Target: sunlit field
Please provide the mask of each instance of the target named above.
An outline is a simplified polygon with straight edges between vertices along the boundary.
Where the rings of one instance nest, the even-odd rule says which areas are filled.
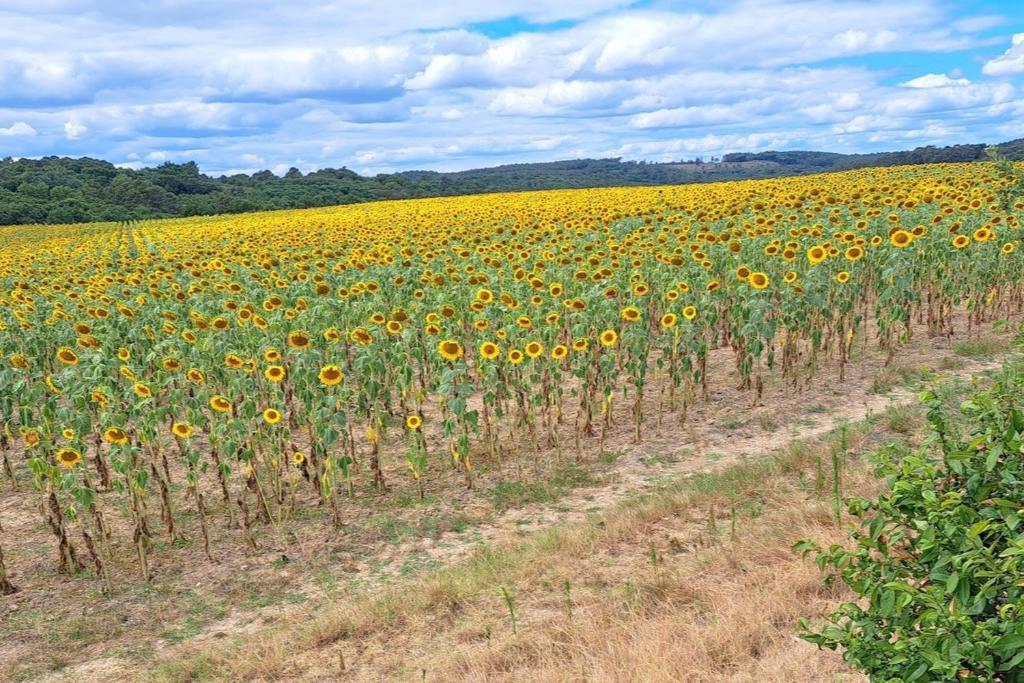
[[[792,386],[840,381],[853,344],[880,345],[892,359],[908,339],[912,318],[924,319],[929,335],[949,335],[957,309],[969,310],[968,325],[1010,314],[1022,306],[1019,221],[996,203],[998,184],[986,165],[936,165],[793,179],[679,187],[562,191],[379,203],[350,207],[132,224],[9,228],[2,232],[0,331],[4,473],[8,490],[17,482],[35,489],[52,538],[39,551],[53,557],[53,569],[112,586],[111,566],[134,561],[139,579],[150,578],[147,556],[154,538],[178,539],[177,514],[187,508],[197,513],[208,560],[218,559],[213,517],[230,516],[236,533],[255,546],[265,532],[311,507],[329,511],[324,523],[344,525],[348,497],[387,489],[402,477],[422,487],[443,472],[458,471],[466,488],[499,467],[511,467],[526,480],[541,462],[594,459],[611,429],[627,430],[639,442],[652,422],[687,420],[687,410],[720,380],[705,369],[709,348],[730,347],[740,383],[757,403],[770,373]]]

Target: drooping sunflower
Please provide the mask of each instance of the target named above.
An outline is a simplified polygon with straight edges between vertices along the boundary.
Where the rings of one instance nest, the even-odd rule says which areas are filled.
[[[191,438],[194,432],[194,428],[189,424],[185,422],[175,422],[172,426],[172,433],[177,437],[183,439]]]
[[[269,365],[263,372],[264,377],[269,381],[276,383],[282,381],[286,375],[286,371],[284,367],[279,365]]]
[[[438,352],[445,360],[452,361],[458,360],[463,354],[463,349],[460,343],[452,339],[446,339],[439,342],[437,348]]]
[[[196,384],[201,384],[205,382],[205,376],[203,372],[196,368],[192,368],[185,374],[188,380]]]
[[[56,452],[55,457],[58,464],[66,468],[71,469],[80,463],[82,459],[81,453],[73,448],[65,447]]]
[[[219,395],[215,395],[210,398],[209,403],[210,408],[215,411],[221,413],[230,413],[232,409],[232,403],[225,397]]]
[[[274,425],[278,424],[282,417],[281,412],[274,408],[267,408],[262,411],[262,418],[267,424]]]
[[[322,367],[318,374],[319,381],[325,386],[334,386],[342,382],[344,378],[343,373],[337,365],[330,364]]]
[[[103,431],[103,439],[111,444],[118,445],[125,445],[128,441],[128,435],[124,430],[118,427],[110,427]]]
[[[153,394],[151,388],[144,383],[140,382],[136,382],[133,386],[133,391],[137,397],[145,399],[151,398]]]
[[[58,361],[62,363],[63,365],[72,366],[78,365],[79,359],[76,353],[71,349],[67,347],[61,347],[56,354]]]
[[[364,327],[356,327],[349,333],[350,340],[355,343],[361,345],[367,345],[373,342],[373,337]]]

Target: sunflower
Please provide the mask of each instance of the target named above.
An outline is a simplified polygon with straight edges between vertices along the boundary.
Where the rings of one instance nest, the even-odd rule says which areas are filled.
[[[531,359],[539,358],[544,353],[544,348],[543,344],[537,341],[531,341],[525,345],[525,354]]]
[[[360,345],[367,345],[373,342],[373,337],[364,327],[357,327],[350,332],[349,336],[351,341]]]
[[[63,438],[69,441],[75,439],[75,433],[74,429],[70,428],[64,428],[61,433]]]
[[[285,367],[278,365],[269,365],[263,372],[264,377],[269,381],[276,383],[282,381],[286,375]]]
[[[28,369],[29,366],[27,358],[21,354],[12,354],[9,359],[9,362],[12,367],[19,369]]]
[[[177,438],[188,439],[193,435],[194,431],[193,427],[187,423],[183,422],[174,422],[171,431]]]
[[[864,250],[859,246],[852,246],[845,250],[844,256],[847,260],[852,261],[857,261],[861,259],[864,254]]]
[[[225,356],[225,366],[229,368],[236,369],[241,369],[244,365],[244,361],[241,357],[234,353],[230,353]]]
[[[783,277],[784,282],[788,284],[792,284],[794,282],[798,279],[798,274],[794,271],[787,271]]]
[[[967,247],[970,243],[970,238],[966,235],[960,234],[953,238],[951,242],[952,246],[958,249],[963,249]]]
[[[144,383],[140,382],[136,382],[133,386],[133,390],[136,395],[140,398],[145,399],[152,397],[152,391],[150,387]]]
[[[463,349],[460,343],[452,339],[447,339],[439,342],[437,348],[438,352],[445,360],[452,361],[458,360],[463,354]]]
[[[615,346],[618,340],[618,333],[612,329],[606,329],[600,333],[599,338],[600,343],[604,346],[610,348]]]
[[[508,361],[514,365],[518,365],[522,363],[524,359],[524,355],[523,352],[517,349],[513,349],[508,352],[507,357]]]
[[[758,289],[766,289],[770,283],[768,275],[762,272],[752,272],[749,277],[748,281],[751,287]]]
[[[232,409],[232,403],[225,397],[219,395],[215,395],[210,398],[209,403],[210,408],[217,412],[224,413],[230,413]]]
[[[407,428],[411,430],[418,430],[422,424],[422,420],[419,415],[412,414],[412,415],[407,416],[405,423]]]
[[[589,348],[589,341],[584,338],[577,338],[572,345],[572,349],[577,352],[586,352]]]
[[[130,358],[130,353],[128,349],[124,347],[120,347],[117,352],[117,358],[123,362],[127,362]]]
[[[903,248],[909,245],[914,239],[911,233],[901,229],[899,229],[890,234],[890,242],[894,247]]]
[[[178,359],[169,357],[162,360],[161,364],[164,369],[169,372],[176,372],[180,371],[182,366],[180,361]]]
[[[278,363],[281,359],[281,354],[279,350],[274,347],[272,347],[265,350],[263,354],[264,360],[269,363]]]
[[[827,250],[823,247],[819,245],[815,245],[807,251],[807,258],[811,265],[817,265],[823,261],[827,256]]]
[[[1013,253],[1015,249],[1015,245],[1010,242],[1006,242],[1001,248],[1001,252],[1004,254],[1009,254]]]
[[[338,366],[332,364],[323,366],[318,373],[318,378],[321,383],[326,386],[333,386],[342,382],[345,377]]]
[[[79,362],[79,358],[73,350],[67,347],[61,347],[56,354],[58,361],[67,366],[76,366]]]
[[[205,375],[199,370],[195,368],[191,368],[186,374],[187,379],[193,383],[200,384],[205,381]]]
[[[262,418],[267,424],[274,425],[280,422],[282,415],[276,408],[266,408],[262,413]]]
[[[392,320],[387,322],[386,326],[386,330],[389,334],[393,335],[397,335],[402,331],[403,327],[402,323],[396,320]]]
[[[305,460],[304,454],[300,452],[294,452],[291,458],[292,464],[298,467],[301,467]]]
[[[480,356],[488,360],[494,360],[499,357],[501,351],[499,346],[492,342],[485,342],[480,345],[479,350]]]
[[[691,321],[696,318],[698,312],[695,306],[690,305],[683,308],[682,311],[682,315],[686,320]]]
[[[551,353],[551,359],[558,361],[565,359],[568,355],[569,351],[568,347],[562,344],[558,344],[552,348]]]
[[[59,464],[64,467],[70,469],[76,466],[82,460],[82,456],[80,452],[70,447],[59,449],[54,456]]]
[[[663,329],[670,329],[674,327],[677,323],[677,317],[674,313],[668,312],[661,316],[660,321],[659,321]]]
[[[110,427],[103,431],[103,439],[111,444],[118,445],[125,445],[128,441],[128,435],[123,429],[116,427]]]
[[[310,336],[305,331],[293,331],[288,334],[287,341],[288,346],[296,350],[302,351],[310,348],[311,342]]]
[[[490,303],[494,300],[494,296],[492,291],[484,288],[482,288],[477,291],[476,296],[476,301],[486,304]]]
[[[835,281],[841,284],[844,284],[849,281],[850,277],[850,273],[846,271],[841,271],[835,275]]]
[[[621,313],[621,317],[628,322],[635,322],[641,318],[641,312],[636,306],[629,306],[622,309]]]
[[[341,334],[337,329],[332,327],[324,330],[323,335],[324,340],[329,343],[334,344],[340,342],[341,338]]]
[[[26,447],[32,447],[38,445],[41,439],[39,431],[35,429],[26,429],[21,433]]]

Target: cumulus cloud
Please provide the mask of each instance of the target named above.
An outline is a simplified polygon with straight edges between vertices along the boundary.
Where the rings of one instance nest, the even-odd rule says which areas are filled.
[[[1024,33],[1018,33],[1013,36],[1011,47],[1002,55],[985,63],[983,67],[983,73],[993,76],[1006,76],[1024,73]]]
[[[37,135],[37,131],[30,125],[23,121],[18,121],[5,128],[0,128],[0,136],[10,137],[21,136],[33,136]]]
[[[63,127],[65,132],[65,136],[70,140],[75,140],[81,138],[88,129],[85,125],[70,120],[65,122]]]

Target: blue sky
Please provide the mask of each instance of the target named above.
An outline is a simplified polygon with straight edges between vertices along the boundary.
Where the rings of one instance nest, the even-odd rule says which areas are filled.
[[[212,174],[344,166],[366,173],[419,168],[452,170],[514,162],[607,156],[662,161],[772,148],[866,151],[1024,138],[1024,0],[954,2],[943,0],[749,0],[731,1],[511,0],[353,0],[284,2],[263,0],[0,0],[0,156],[89,155],[130,167],[194,160]]]

